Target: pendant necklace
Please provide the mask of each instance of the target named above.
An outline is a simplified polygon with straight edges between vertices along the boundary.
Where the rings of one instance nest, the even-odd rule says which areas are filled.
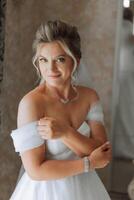
[[[68,98],[66,99],[62,98],[58,99],[64,104],[66,104],[73,101],[77,100],[79,96],[79,92],[77,91],[76,86],[72,85],[72,86],[74,89],[76,93],[76,95],[73,99],[69,99]]]

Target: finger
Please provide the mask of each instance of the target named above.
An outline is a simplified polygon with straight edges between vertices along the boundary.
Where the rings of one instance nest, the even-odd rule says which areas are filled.
[[[38,130],[38,133],[41,134],[47,134],[49,132],[46,130]]]
[[[104,144],[100,146],[102,151],[103,151],[110,148],[111,146],[112,145],[108,142],[104,143]]]
[[[49,117],[45,117],[40,120],[51,121],[55,121],[56,119],[57,118]]]
[[[110,143],[111,142],[107,141],[100,146],[102,147],[108,145],[110,145]]]
[[[102,151],[106,152],[110,150],[112,148],[110,146],[106,146],[106,147],[102,149]]]
[[[44,136],[48,136],[48,133],[43,133],[45,132],[41,131],[38,133],[41,137]]]
[[[37,127],[37,131],[44,131],[44,132],[49,130],[50,129],[48,125],[38,125]]]
[[[103,153],[106,155],[110,155],[112,152],[110,147],[109,149],[103,150]]]
[[[37,124],[38,126],[45,125],[46,124],[46,120],[41,119],[39,120],[38,120]]]
[[[105,157],[109,160],[113,159],[112,158],[112,156],[111,151],[107,151],[106,153],[105,151]]]
[[[109,163],[111,162],[111,157],[106,156],[108,157],[106,159],[108,164]]]
[[[56,118],[52,117],[49,117],[47,116],[42,119],[52,120]]]
[[[45,116],[41,118],[38,120],[49,119],[53,119],[53,117]]]
[[[39,126],[46,126],[51,124],[51,120],[49,120],[43,119],[45,120],[41,119],[43,120],[39,120],[37,124]]]
[[[42,136],[42,140],[43,139],[47,140],[48,139],[47,136]]]
[[[42,134],[46,134],[46,133],[50,132],[50,127],[46,126],[38,126],[37,128],[37,132],[42,135]]]
[[[105,167],[111,162],[107,161],[104,167]]]

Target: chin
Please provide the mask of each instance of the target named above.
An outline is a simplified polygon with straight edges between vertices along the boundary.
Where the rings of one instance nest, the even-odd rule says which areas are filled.
[[[62,82],[58,81],[46,81],[47,84],[51,86],[57,86]]]
[[[61,83],[62,82],[61,79],[57,78],[49,78],[45,81],[49,84],[54,84],[54,85],[58,83]]]

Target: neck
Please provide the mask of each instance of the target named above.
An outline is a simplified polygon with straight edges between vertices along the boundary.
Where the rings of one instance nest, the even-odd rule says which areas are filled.
[[[67,85],[67,83],[64,85],[59,86],[57,87],[58,86],[53,86],[46,83],[45,85],[46,85],[45,89],[46,87],[46,92],[51,95],[51,94],[55,96],[59,96],[57,97],[65,99],[71,99],[69,98],[73,95],[74,97],[74,93],[75,93],[73,88],[70,82],[69,81]]]

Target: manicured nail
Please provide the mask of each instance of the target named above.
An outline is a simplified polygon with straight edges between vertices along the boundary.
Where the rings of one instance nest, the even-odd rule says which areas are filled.
[[[106,144],[110,144],[109,140],[108,142],[107,140]]]

